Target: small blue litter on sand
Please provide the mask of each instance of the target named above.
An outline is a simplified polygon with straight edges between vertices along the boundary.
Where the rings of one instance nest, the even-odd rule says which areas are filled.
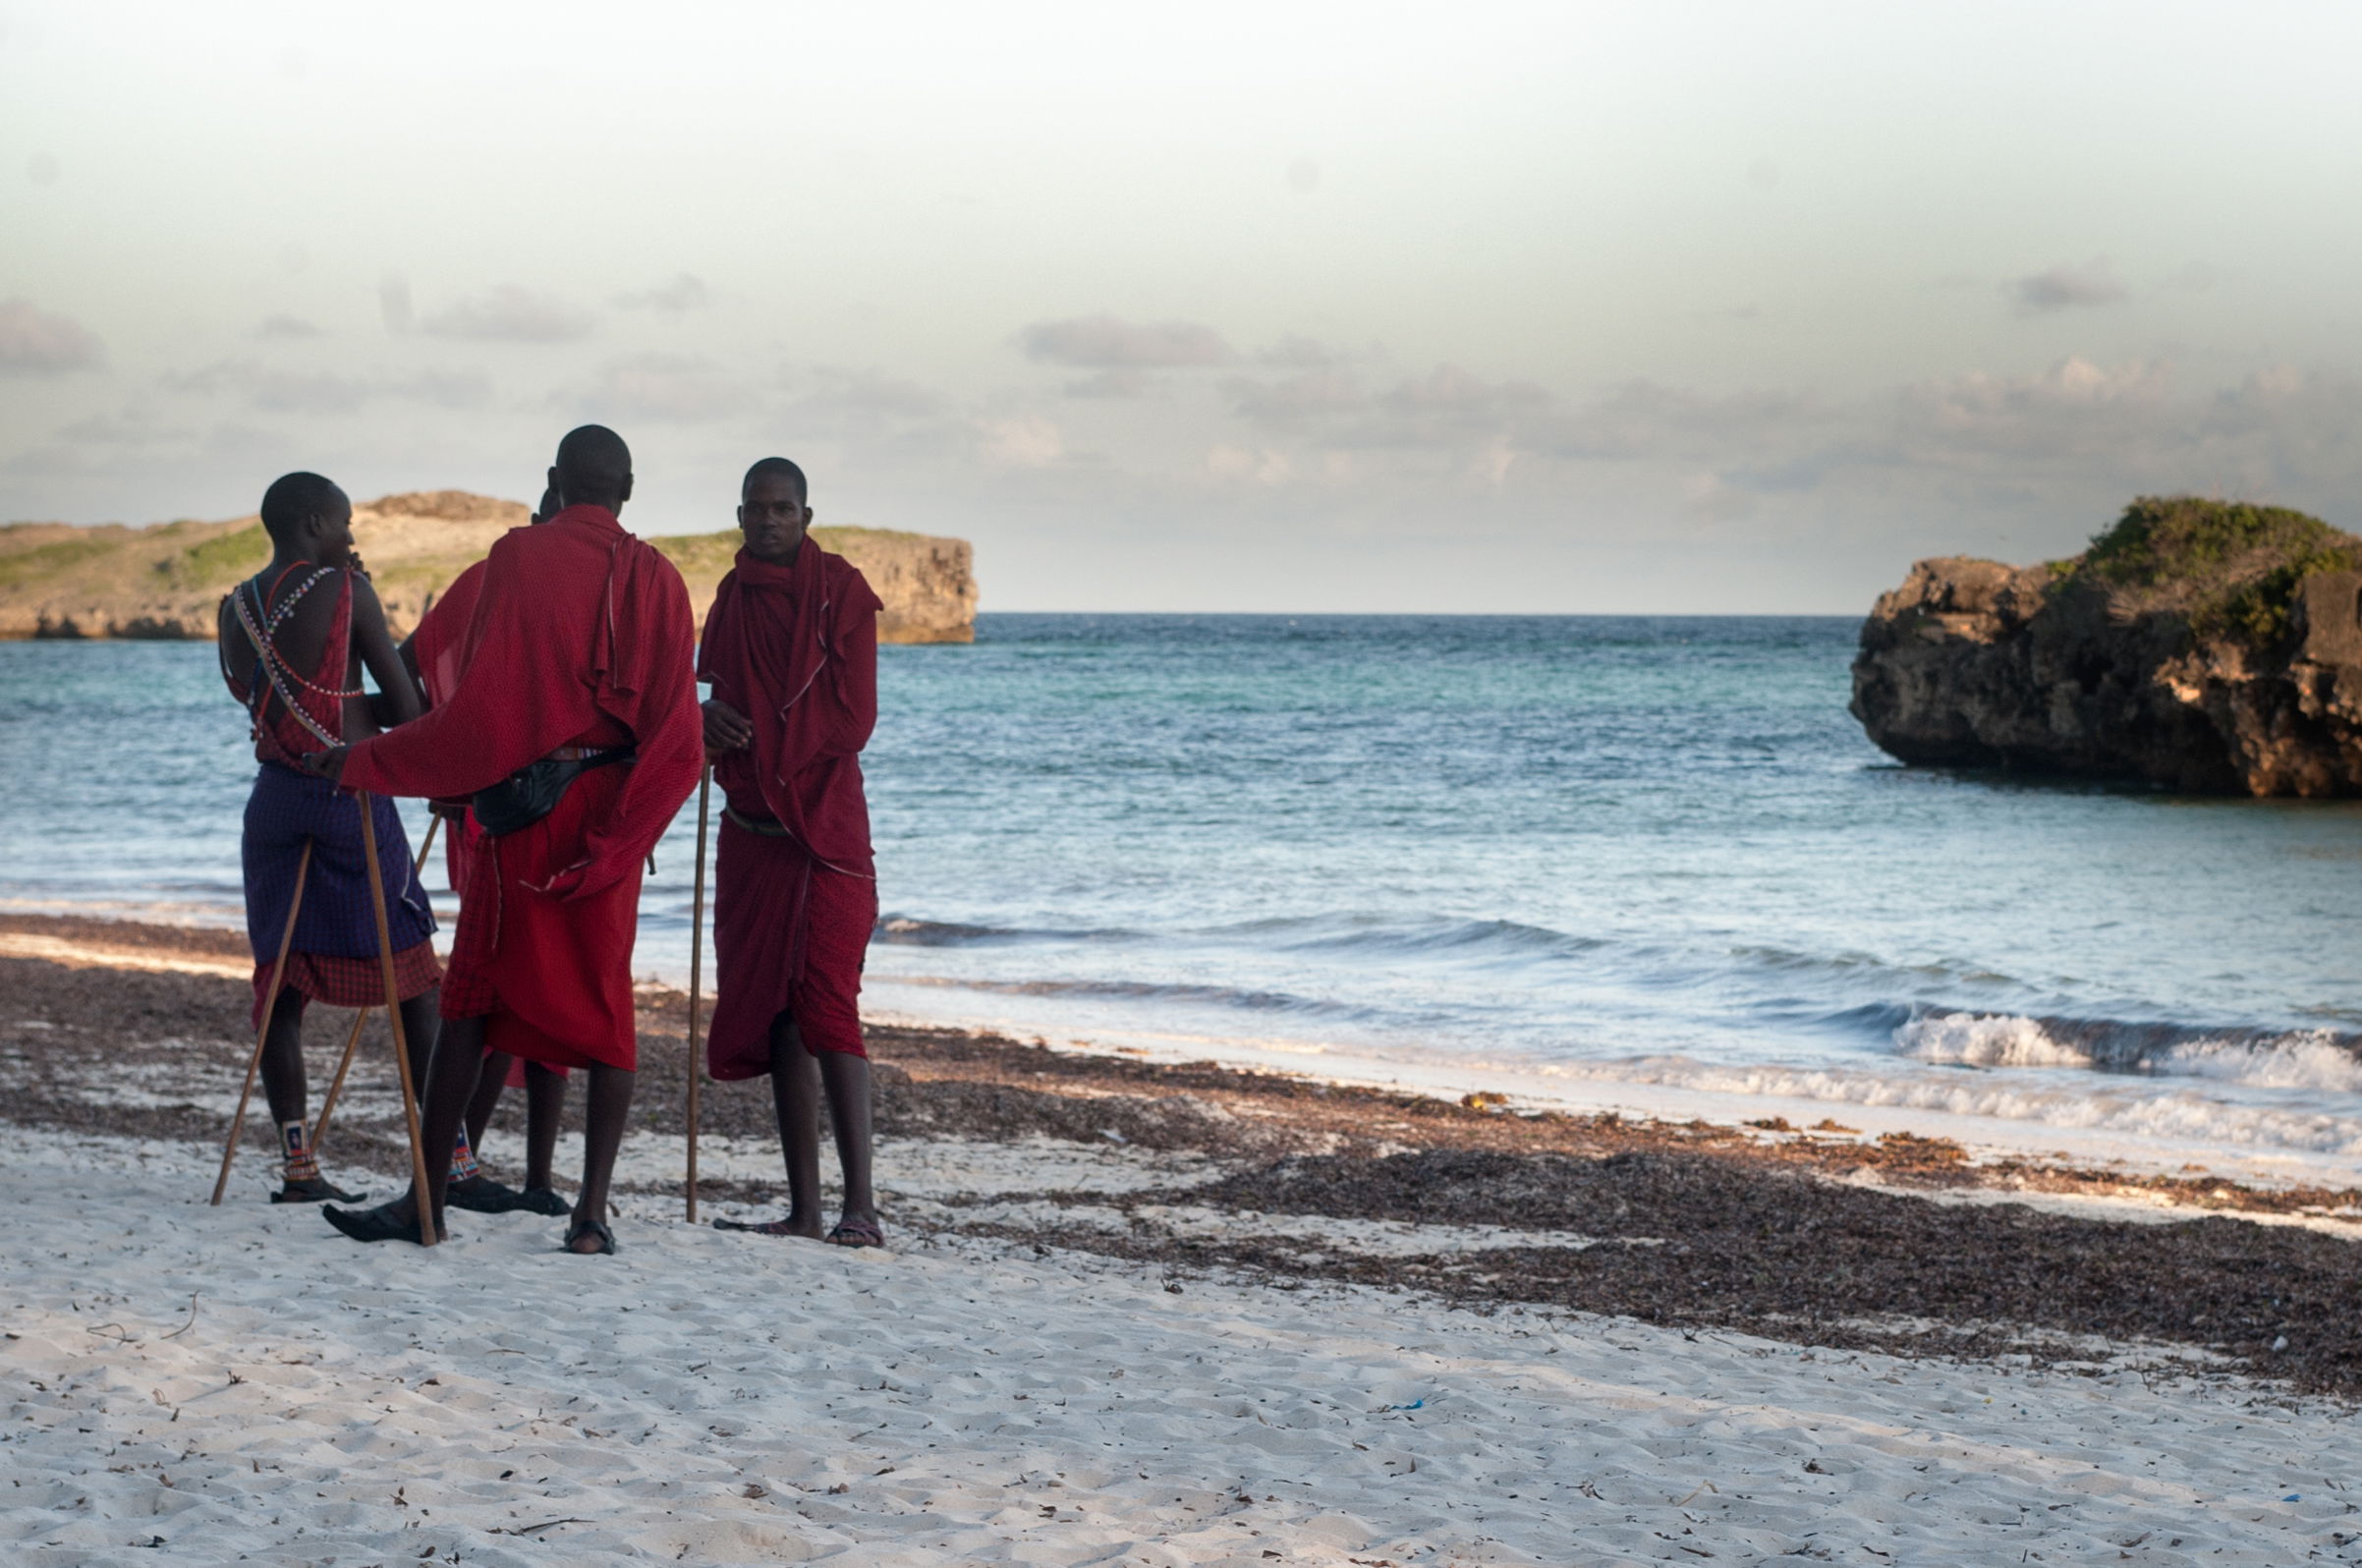
[[[1380,1413],[1414,1411],[1423,1409],[1426,1401],[1422,1398],[1409,1404],[1391,1405],[1383,1408]]]
[[[2292,1493],[2287,1495],[2280,1499],[2282,1502],[2297,1502],[2301,1501],[2301,1495]]]

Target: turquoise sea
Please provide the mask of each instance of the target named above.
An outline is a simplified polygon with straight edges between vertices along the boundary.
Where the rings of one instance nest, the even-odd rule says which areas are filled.
[[[868,758],[884,915],[871,954],[871,1001],[893,1010],[1064,1036],[1352,1050],[1406,1061],[1482,1061],[1655,1086],[1908,1106],[2315,1158],[2362,1152],[2362,805],[2204,799],[1901,768],[1871,747],[1845,709],[1856,622],[1830,618],[1543,618],[984,615],[976,644],[883,649],[880,725]],[[238,818],[252,772],[242,711],[223,694],[207,644],[0,644],[0,905],[238,924]],[[678,980],[686,974],[694,805],[669,835],[646,896],[640,968]]]

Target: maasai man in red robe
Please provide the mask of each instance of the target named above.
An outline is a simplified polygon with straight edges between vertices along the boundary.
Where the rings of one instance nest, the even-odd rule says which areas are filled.
[[[877,1246],[883,1241],[872,1188],[871,1080],[858,1010],[861,974],[878,907],[860,754],[875,726],[876,596],[856,567],[806,536],[812,516],[803,471],[783,458],[765,458],[746,475],[738,516],[745,542],[707,616],[698,669],[714,694],[704,705],[704,740],[727,800],[717,852],[715,921],[718,993],[708,1038],[709,1071],[719,1081],[770,1074],[789,1181],[790,1215],[765,1224],[715,1223],[769,1235],[821,1237],[818,1106],[824,1089],[845,1185],[843,1216],[825,1238],[842,1246]]]
[[[455,1137],[478,1083],[487,1047],[550,1064],[589,1069],[586,1170],[564,1245],[571,1253],[612,1253],[607,1194],[634,1089],[637,1049],[630,969],[644,861],[697,781],[702,748],[690,602],[678,572],[654,549],[622,530],[616,515],[633,490],[629,449],[612,430],[590,424],[566,435],[549,476],[563,508],[542,525],[510,531],[490,550],[449,699],[404,728],[315,760],[315,767],[351,788],[438,799],[470,795],[485,835],[474,853],[442,999],[443,1027],[422,1092],[424,1135],[431,1148]],[[368,1211],[323,1210],[336,1227],[358,1240],[415,1239],[418,1204],[428,1203],[440,1226],[445,1178],[430,1171],[429,1187]]]
[[[566,1215],[570,1205],[553,1188],[554,1148],[563,1106],[565,1068],[525,1062],[505,1053],[490,1053],[465,1119],[461,1145],[469,1153],[455,1161],[445,1196],[446,1204],[477,1212],[497,1213],[522,1209],[552,1216]],[[431,707],[457,689],[461,652],[484,579],[483,561],[466,568],[429,605],[420,624],[398,649]],[[523,1085],[528,1094],[527,1170],[524,1191],[513,1189],[484,1173],[475,1160],[504,1088]],[[472,856],[482,835],[466,800],[429,803],[445,823],[447,884],[456,892],[466,889]],[[561,509],[555,490],[546,490],[529,523],[545,523]]]
[[[224,597],[217,626],[220,666],[231,691],[248,707],[258,770],[246,812],[242,844],[250,940],[255,957],[253,1027],[258,1029],[308,844],[310,855],[282,986],[266,1029],[260,1073],[283,1148],[283,1184],[273,1203],[354,1200],[322,1179],[308,1143],[301,1026],[309,1000],[351,1009],[382,1005],[385,998],[373,904],[357,803],[305,769],[309,758],[378,729],[360,678],[365,667],[378,681],[384,719],[398,724],[416,716],[421,704],[394,649],[382,607],[353,549],[350,501],[334,483],[316,475],[297,472],[272,483],[259,510],[275,553],[264,570]],[[422,1069],[435,1037],[438,966],[429,939],[435,924],[391,801],[370,801],[405,1029],[415,1065]]]

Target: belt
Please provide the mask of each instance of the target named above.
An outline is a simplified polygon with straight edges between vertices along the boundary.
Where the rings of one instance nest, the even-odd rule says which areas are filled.
[[[725,806],[723,813],[726,819],[747,831],[765,837],[792,837],[792,833],[786,826],[775,819],[766,817],[759,818],[749,817]]]

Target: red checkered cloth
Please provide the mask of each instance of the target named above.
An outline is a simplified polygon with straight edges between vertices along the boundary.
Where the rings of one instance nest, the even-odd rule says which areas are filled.
[[[384,1005],[384,984],[379,960],[289,952],[283,985],[324,1005],[354,1010]],[[421,941],[394,954],[396,988],[403,1001],[419,996],[442,980],[442,970],[430,942]],[[273,964],[257,962],[253,979],[254,996],[252,1019],[258,1030],[269,989]]]
[[[456,951],[444,978],[444,986],[439,999],[439,1012],[442,1019],[457,1020],[488,1016],[499,1009],[499,994],[491,980],[462,952]]]

